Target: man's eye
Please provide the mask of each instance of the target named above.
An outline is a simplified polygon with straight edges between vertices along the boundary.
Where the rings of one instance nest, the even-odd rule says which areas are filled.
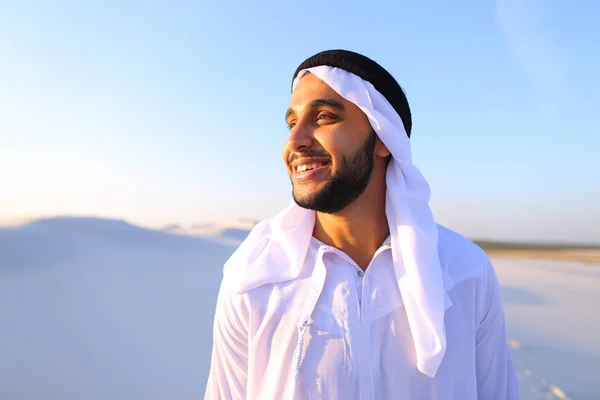
[[[335,116],[331,114],[327,113],[320,113],[317,115],[317,119],[318,121],[323,120],[327,121],[334,120],[335,118]]]
[[[296,122],[292,122],[287,124],[288,129],[292,129],[296,124]]]

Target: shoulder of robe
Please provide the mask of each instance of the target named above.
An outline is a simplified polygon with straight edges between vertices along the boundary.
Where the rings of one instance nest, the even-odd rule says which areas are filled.
[[[243,273],[251,264],[252,254],[256,253],[260,253],[265,244],[271,238],[271,219],[266,219],[256,223],[242,242],[235,250],[223,266],[224,274],[224,279],[235,278],[236,274]]]
[[[491,264],[490,260],[486,252],[482,248],[466,237],[448,228],[438,224],[438,250],[441,266],[448,277],[455,283],[471,278],[484,278],[487,274]]]
[[[267,219],[258,223],[250,232],[248,236],[225,263],[223,270],[223,278],[221,290],[225,292],[242,294],[264,285],[284,281],[293,277],[293,271],[289,268],[290,264],[284,249],[274,237],[272,219]]]

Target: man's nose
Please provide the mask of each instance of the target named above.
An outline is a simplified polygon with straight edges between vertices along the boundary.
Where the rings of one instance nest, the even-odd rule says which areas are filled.
[[[311,147],[314,141],[313,130],[310,125],[307,121],[298,121],[290,130],[290,134],[287,143],[287,145],[290,151],[294,152]]]

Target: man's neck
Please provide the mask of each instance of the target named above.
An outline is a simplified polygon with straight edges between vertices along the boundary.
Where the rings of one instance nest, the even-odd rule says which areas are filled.
[[[366,193],[341,212],[336,214],[326,214],[318,213],[313,234],[315,238],[326,244],[337,248],[344,252],[357,263],[364,271],[368,266],[374,254],[389,235],[389,227],[385,211],[385,195],[376,199]]]

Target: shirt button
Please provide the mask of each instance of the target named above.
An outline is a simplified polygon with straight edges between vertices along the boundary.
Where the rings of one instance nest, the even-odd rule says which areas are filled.
[[[360,278],[361,277],[364,275],[364,271],[360,270],[358,272],[357,270],[357,274]]]

